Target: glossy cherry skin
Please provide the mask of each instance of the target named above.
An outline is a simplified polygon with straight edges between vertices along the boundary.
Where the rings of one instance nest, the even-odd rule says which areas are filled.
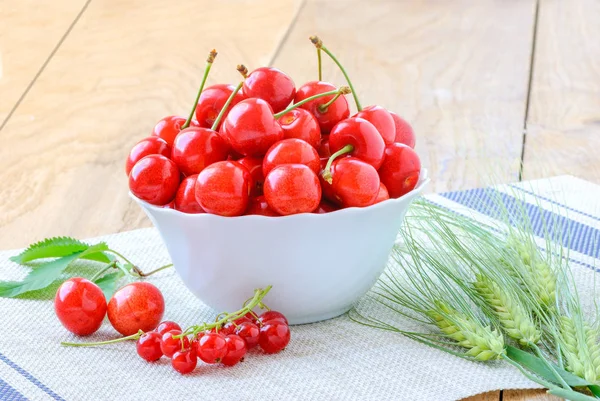
[[[316,119],[308,110],[301,108],[297,108],[289,112],[277,119],[283,130],[285,139],[290,138],[295,138],[303,140],[307,142],[316,149],[318,149],[321,143],[321,133],[319,125]]]
[[[269,103],[275,113],[284,110],[292,101],[296,93],[295,84],[288,75],[276,68],[270,67],[260,67],[249,74],[245,80],[242,88],[242,92],[246,98],[259,98]]]
[[[294,138],[282,140],[274,144],[266,153],[263,160],[262,172],[266,175],[277,166],[285,164],[303,164],[307,166],[317,174],[320,172],[320,158],[315,148],[303,140]]]
[[[179,186],[180,178],[180,173],[177,167],[173,161],[161,155],[148,155],[136,163],[129,174],[129,187],[131,192],[138,198],[154,205],[164,205],[173,200]]]
[[[380,179],[378,174],[374,167],[355,157],[346,157],[336,160],[332,165],[332,181],[331,188],[336,198],[343,207],[365,207],[374,204],[380,189]]]
[[[185,213],[193,214],[204,213],[204,210],[197,201],[195,195],[195,186],[198,174],[191,175],[183,179],[175,196],[174,205],[175,210]]]
[[[261,323],[264,323],[271,320],[279,319],[285,323],[286,324],[288,324],[288,321],[286,317],[280,312],[272,310],[269,310],[264,312],[258,317],[257,321]]]
[[[301,164],[285,164],[275,168],[265,177],[264,190],[265,198],[271,208],[281,215],[288,215],[302,213],[309,213],[315,210],[319,205],[321,198],[321,188],[318,177],[308,166]]]
[[[157,123],[153,129],[152,135],[159,137],[166,141],[170,146],[173,144],[175,138],[181,130],[181,127],[186,123],[186,118],[177,116],[169,116],[162,119]]]
[[[230,84],[217,84],[204,89],[199,99],[195,113],[199,126],[206,128],[211,128],[218,115],[225,104],[231,93],[235,90],[235,86]],[[239,91],[234,97],[229,107],[229,111],[235,105],[244,99],[244,95]],[[226,111],[225,117],[228,113]]]
[[[258,196],[262,194],[262,189],[264,181],[263,166],[263,158],[261,157],[246,156],[241,158],[236,161],[241,164],[248,169],[254,181],[254,186],[251,195],[254,196]]]
[[[395,138],[394,142],[401,143],[406,145],[414,149],[416,142],[415,135],[413,130],[409,123],[393,112],[390,112],[395,124]]]
[[[247,349],[251,349],[258,345],[260,333],[259,327],[255,323],[251,322],[244,322],[239,325],[235,332],[237,335],[244,339]]]
[[[86,336],[95,332],[99,329],[106,314],[107,306],[106,300],[102,291],[98,285],[84,278],[77,278],[67,279],[58,289],[55,297],[54,304],[55,312],[59,320],[68,331],[80,336]]]
[[[368,121],[361,118],[353,117],[342,121],[333,128],[329,136],[329,145],[331,153],[333,154],[347,145],[352,145],[355,149],[348,154],[358,158],[378,169],[383,161],[385,148],[385,144],[381,136],[373,124]]]
[[[187,374],[192,372],[196,367],[197,363],[197,359],[196,350],[192,348],[182,351],[180,350],[173,355],[171,360],[171,364],[174,369],[181,374]]]
[[[161,347],[161,334],[155,331],[151,331],[143,334],[137,341],[136,346],[136,350],[139,356],[143,359],[149,362],[155,361],[161,358],[163,354]]]
[[[394,120],[389,111],[380,106],[375,105],[363,108],[363,110],[357,113],[354,117],[362,118],[372,123],[380,134],[386,145],[393,143],[395,139],[396,130]]]
[[[328,158],[331,156],[331,152],[329,144],[329,135],[323,135],[319,146],[317,149],[318,153],[321,158]]]
[[[254,185],[252,177],[250,173],[244,166],[237,162],[233,161],[224,161],[215,163],[207,167],[199,174],[196,182],[195,191],[196,200],[207,213],[215,214],[223,216],[239,216],[244,213],[248,205],[249,197]]]
[[[248,207],[245,214],[248,215],[260,215],[272,217],[281,216],[271,208],[263,195],[255,197],[250,199]]]
[[[409,192],[415,188],[418,182],[421,168],[421,164],[418,154],[411,148],[403,144],[397,143],[386,146],[384,161],[379,171],[379,176],[386,187],[391,198],[397,198]]]
[[[285,348],[289,342],[291,336],[289,326],[281,321],[275,320],[263,325],[260,329],[259,344],[265,353],[270,354],[279,352]]]
[[[338,210],[339,208],[335,205],[331,203],[326,200],[322,199],[320,205],[319,203],[319,207],[312,213],[319,214],[323,214],[332,212]],[[324,193],[322,197],[325,197]]]
[[[309,102],[299,107],[306,109],[311,112],[319,124],[322,135],[330,132],[333,127],[340,121],[349,117],[350,111],[348,103],[344,95],[341,96],[323,112],[319,110],[319,106],[323,105],[333,99],[334,95],[330,95]],[[295,103],[318,94],[327,92],[338,89],[333,84],[320,81],[311,81],[298,88],[296,94],[294,101]]]
[[[165,140],[156,136],[152,136],[143,139],[134,146],[130,152],[126,161],[125,172],[128,175],[135,164],[144,157],[153,154],[158,154],[170,158],[171,156],[171,148]]]
[[[228,349],[225,336],[220,333],[214,333],[210,332],[205,334],[200,338],[198,339],[196,352],[199,358],[206,363],[212,364],[220,362],[226,354]]]
[[[172,154],[172,159],[177,165],[180,171],[185,175],[197,174],[209,165],[218,161],[222,161],[226,160],[229,154],[229,146],[217,132],[210,129],[198,127],[193,127],[182,130],[176,138],[173,145]]]
[[[180,325],[175,322],[171,321],[162,321],[157,327],[155,331],[162,335],[163,334],[168,331],[173,330],[177,330],[181,331],[181,329]]]
[[[173,329],[162,334],[161,339],[161,350],[166,357],[171,359],[176,352],[181,350],[190,348],[190,342],[188,337],[176,338],[173,337],[182,334],[181,330]]]
[[[244,339],[239,336],[234,334],[226,335],[227,352],[225,356],[221,359],[221,363],[226,366],[233,366],[241,361],[247,352],[247,348]]]
[[[275,119],[270,105],[264,100],[255,98],[251,98],[242,101],[231,109],[225,121],[223,129],[223,133],[229,142],[233,150],[247,156],[263,156],[271,146],[282,139],[284,135],[283,130],[280,125]]]
[[[383,183],[380,183],[380,186],[377,197],[374,203],[375,204],[382,202],[386,200],[390,199],[390,197],[388,191],[386,187]]]
[[[131,335],[141,330],[145,332],[150,331],[155,329],[161,321],[164,311],[164,299],[159,289],[149,282],[134,282],[123,287],[117,291],[109,301],[107,310],[109,320],[114,328],[120,333],[125,336]]]

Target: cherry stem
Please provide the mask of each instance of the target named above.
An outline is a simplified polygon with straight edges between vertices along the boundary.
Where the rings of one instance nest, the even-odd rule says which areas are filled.
[[[181,334],[172,337],[175,338],[182,338],[185,336],[191,335],[194,337],[200,332],[214,328],[221,327],[227,322],[234,321],[244,316],[249,312],[253,313],[252,309],[257,306],[261,306],[264,307],[262,300],[273,287],[269,285],[263,289],[256,289],[254,296],[246,305],[236,312],[225,314],[223,318],[219,319],[212,323],[206,323],[189,327]],[[222,312],[217,318],[223,314]]]
[[[61,342],[61,345],[66,346],[75,347],[79,347],[98,346],[117,343],[126,341],[131,340],[136,340],[140,338],[144,333],[144,331],[140,330],[138,332],[132,335],[111,340],[98,342],[75,343],[67,342]]]
[[[344,154],[350,153],[354,150],[354,146],[349,144],[348,144],[336,152],[331,155],[322,173],[323,179],[330,184],[332,183],[331,166],[334,160],[338,157]]]
[[[328,96],[337,95],[336,99],[340,95],[347,94],[351,92],[350,88],[346,86],[343,86],[338,89],[314,95],[303,100],[290,106],[286,109],[278,113],[274,114],[274,118],[277,119],[281,117],[291,111],[307,103],[320,98]]]
[[[318,80],[321,81],[322,81],[322,56],[321,49],[319,48],[317,48],[318,64]]]
[[[337,65],[340,69],[344,76],[348,84],[351,89],[354,100],[358,111],[362,111],[362,107],[359,101],[355,90],[349,77],[344,68],[334,55],[324,46],[320,38],[316,36],[311,36],[310,39],[313,44],[319,49],[326,53]]]
[[[319,112],[324,113],[326,113],[328,109],[328,107],[336,101],[342,94],[342,93],[338,91],[338,92],[331,100],[324,104],[318,106],[318,108]]]
[[[113,260],[113,261],[109,263],[99,271],[90,278],[90,281],[94,282],[96,280],[100,277],[107,271],[112,268],[118,268],[117,265],[117,260]]]
[[[116,251],[111,249],[109,249],[104,252],[108,252],[113,254],[124,260],[126,263],[130,265],[133,270],[137,272],[138,270],[134,264],[128,259],[123,255]],[[133,277],[137,277],[140,275],[134,275],[129,269],[125,268],[118,263],[117,262],[116,267],[122,270],[125,274],[130,276]]]
[[[234,98],[241,88],[243,84],[242,80],[236,87],[230,95],[223,107],[220,111],[216,119],[215,119],[211,128],[211,130],[216,131],[220,123],[227,111]],[[239,66],[238,66],[238,72],[239,70]]]
[[[152,275],[165,269],[173,267],[173,264],[168,264],[146,273],[142,271],[138,268],[136,266],[136,271],[140,276],[141,277],[147,277]]]
[[[212,49],[206,61],[207,62],[204,73],[202,81],[194,102],[192,109],[185,123],[181,128],[182,130],[189,127],[197,106],[200,97],[203,90],[209,73],[213,63],[217,55],[216,49]]]

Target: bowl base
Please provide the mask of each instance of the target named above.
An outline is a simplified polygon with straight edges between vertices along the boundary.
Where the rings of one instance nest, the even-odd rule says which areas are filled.
[[[319,314],[304,316],[288,318],[289,324],[292,325],[297,325],[314,323],[334,318],[338,317],[344,314],[350,310],[352,306],[348,306],[343,308],[339,309],[323,314]]]

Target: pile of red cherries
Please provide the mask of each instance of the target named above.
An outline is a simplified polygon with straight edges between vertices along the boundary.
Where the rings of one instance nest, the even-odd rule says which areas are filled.
[[[203,88],[216,55],[214,50],[210,53],[200,89],[189,117],[168,116],[159,121],[150,136],[137,143],[130,152],[126,164],[130,191],[138,198],[151,204],[167,207],[186,213],[209,213],[224,216],[256,215],[277,216],[305,213],[326,213],[349,207],[365,207],[409,193],[417,185],[421,168],[419,157],[414,150],[415,138],[411,126],[396,114],[376,105],[363,108],[343,67],[317,37],[310,37],[320,53],[324,52],[340,67],[350,86],[336,88],[333,84],[319,80],[309,82],[297,88],[289,75],[275,68],[262,67],[250,72],[243,66],[237,66],[244,79],[238,85],[220,84]],[[346,95],[352,93],[358,112],[351,116]]]

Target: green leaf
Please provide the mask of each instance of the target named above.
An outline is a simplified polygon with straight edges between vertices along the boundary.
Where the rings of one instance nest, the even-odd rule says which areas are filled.
[[[574,401],[597,401],[597,399],[581,393],[577,392],[573,390],[568,390],[560,388],[556,388],[558,389],[553,389],[548,391],[550,394],[558,396],[567,400]]]
[[[39,259],[48,258],[55,258],[67,256],[88,249],[90,245],[73,238],[67,237],[52,237],[31,245],[20,254],[10,258],[11,261],[21,264]]]
[[[64,256],[50,262],[45,263],[34,269],[20,282],[0,282],[0,297],[12,297],[32,291],[42,289],[48,286],[58,279],[66,268],[74,261],[80,258],[88,257],[93,254],[103,252],[109,248],[105,243],[99,243],[84,250]]]
[[[120,279],[124,276],[123,272],[119,270],[119,271],[112,273],[107,274],[93,281],[100,287],[104,294],[106,299],[109,300],[112,296],[116,289],[116,287]]]

